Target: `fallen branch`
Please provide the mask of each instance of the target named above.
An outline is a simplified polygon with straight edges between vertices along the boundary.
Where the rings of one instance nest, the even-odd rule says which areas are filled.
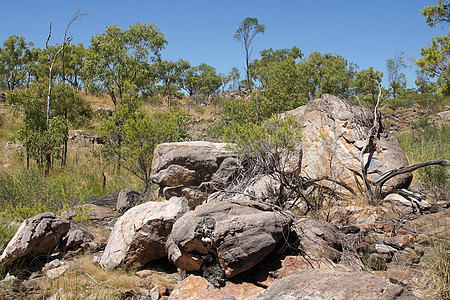
[[[437,160],[432,160],[425,162],[413,165],[413,166],[398,168],[399,169],[394,169],[385,173],[375,182],[375,186],[374,197],[376,199],[381,199],[382,193],[382,188],[385,183],[390,179],[396,176],[406,173],[414,171],[420,168],[432,165],[450,166],[450,160],[440,159],[435,159]]]

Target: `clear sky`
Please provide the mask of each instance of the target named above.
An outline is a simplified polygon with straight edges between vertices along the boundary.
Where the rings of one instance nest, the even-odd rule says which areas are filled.
[[[110,1],[98,0],[61,0],[57,1],[37,0],[8,1],[3,0],[1,5],[0,28],[0,43],[13,34],[25,37],[26,41],[32,41],[36,47],[43,47],[48,34],[49,22],[53,22],[53,36],[50,43],[61,43],[66,25],[77,8],[88,13],[82,20],[72,25],[73,43],[81,42],[88,48],[92,36],[104,32],[106,26],[116,24],[125,29],[134,23],[154,23],[164,34],[169,43],[162,53],[163,59],[176,60],[180,58],[190,61],[192,66],[204,63],[214,66],[218,72],[227,73],[235,66],[244,74],[244,51],[241,44],[233,40],[233,36],[241,21],[247,17],[256,17],[266,28],[264,35],[258,35],[254,40],[252,58],[258,58],[258,51],[269,48],[278,49],[298,46],[305,55],[313,51],[337,54],[358,65],[360,69],[366,69],[371,66],[385,74],[383,85],[387,84],[386,59],[394,57],[396,52],[403,52],[409,57],[418,59],[420,48],[431,42],[431,37],[448,33],[448,27],[429,28],[420,12],[425,6],[437,4],[436,0],[291,0],[287,1],[247,0],[204,0],[200,1],[192,0],[142,1],[134,0]],[[403,71],[407,75],[408,87],[414,87],[415,66]]]

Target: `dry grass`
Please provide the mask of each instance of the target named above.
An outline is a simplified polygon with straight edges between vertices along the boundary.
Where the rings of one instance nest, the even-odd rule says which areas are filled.
[[[137,294],[140,290],[140,278],[133,273],[128,272],[121,270],[106,271],[93,261],[91,257],[87,256],[83,256],[72,263],[67,272],[61,276],[53,280],[46,278],[40,282],[40,286],[41,296],[48,297],[59,293],[58,297],[62,299],[123,299],[123,295],[127,292]]]
[[[140,273],[140,277],[133,271],[127,271],[119,269],[115,270],[107,271],[101,268],[97,263],[93,262],[92,257],[86,255],[76,259],[70,263],[69,270],[58,278],[52,280],[46,277],[39,282],[39,295],[35,295],[37,299],[46,298],[55,295],[57,299],[124,299],[126,295],[136,295],[148,291],[157,286],[163,285],[170,289],[174,288],[179,279],[177,274],[172,275],[162,271],[154,270],[145,270]]]

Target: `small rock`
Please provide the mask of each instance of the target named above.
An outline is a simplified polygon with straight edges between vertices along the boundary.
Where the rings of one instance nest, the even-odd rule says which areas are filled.
[[[116,210],[119,212],[122,212],[134,206],[139,202],[141,195],[139,192],[126,188],[119,193],[116,206]]]
[[[49,279],[55,279],[62,275],[64,273],[68,270],[68,267],[66,266],[63,266],[48,270],[47,270],[46,274]]]
[[[397,249],[405,249],[406,247],[410,248],[414,248],[414,243],[413,238],[409,235],[396,235],[398,236],[390,237],[386,238],[384,241],[385,244]]]
[[[377,253],[382,254],[392,254],[398,251],[394,248],[383,244],[375,244],[375,249]]]
[[[45,268],[50,269],[60,267],[63,263],[58,259],[54,259],[56,260],[53,260],[45,265]]]

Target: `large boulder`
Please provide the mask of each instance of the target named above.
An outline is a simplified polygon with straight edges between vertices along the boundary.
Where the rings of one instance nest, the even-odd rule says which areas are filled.
[[[128,268],[138,268],[144,265],[148,262],[166,256],[165,248],[165,244],[174,224],[176,219],[189,210],[186,199],[182,198],[174,197],[168,201],[162,202],[149,202],[133,207],[120,217],[115,224],[101,259],[100,263],[102,267],[109,270],[121,266]]]
[[[31,260],[41,255],[49,255],[62,241],[62,240],[69,231],[71,225],[69,220],[58,216],[50,212],[45,212],[31,218],[27,219],[22,223],[17,232],[8,244],[0,257],[0,263],[9,264],[19,259]]]
[[[211,266],[211,260],[215,260],[223,271],[226,277],[230,278],[253,267],[266,257],[286,234],[292,219],[288,214],[273,210],[271,206],[260,202],[245,200],[239,201],[226,201],[204,204],[196,207],[195,211],[190,211],[176,221],[166,245],[170,261],[178,267],[187,271],[198,271],[207,265]]]
[[[356,191],[358,186],[355,175],[361,173],[360,153],[370,127],[373,125],[374,113],[368,109],[360,106],[355,106],[335,96],[323,94],[322,98],[311,101],[307,104],[285,113],[280,116],[291,116],[298,120],[302,129],[302,135],[303,139],[299,147],[303,149],[303,155],[301,165],[302,175],[316,178],[327,176],[347,184]],[[397,139],[381,132],[382,128],[378,124],[377,129],[380,134],[372,141],[363,157],[369,180],[374,181],[380,178],[380,174],[396,168],[405,167],[409,165],[406,155],[399,146]],[[384,191],[408,187],[412,179],[410,172],[395,177],[387,182],[384,186]],[[334,188],[345,190],[338,186]]]
[[[367,272],[347,272],[336,269],[327,269],[311,269],[300,272],[294,274],[276,281],[265,290],[257,299],[315,299],[319,300],[328,299],[401,299],[405,300],[410,299],[419,299],[410,292],[400,285],[396,285],[379,276],[373,275]]]
[[[223,186],[230,180],[237,164],[237,160],[232,152],[226,149],[225,144],[200,141],[193,141],[191,142],[164,143],[157,146],[154,152],[151,174],[152,181],[160,186],[160,192],[167,198],[174,196],[183,196],[188,198],[191,208],[203,202],[207,193],[211,193],[214,189],[214,186]]]

